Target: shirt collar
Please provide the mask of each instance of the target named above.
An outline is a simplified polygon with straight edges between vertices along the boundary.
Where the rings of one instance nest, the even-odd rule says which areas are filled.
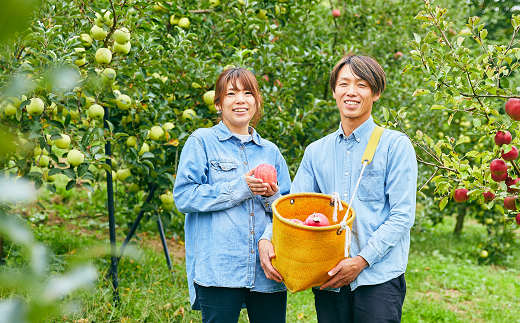
[[[218,124],[213,127],[219,140],[220,141],[224,141],[229,139],[232,137],[234,137],[233,134],[221,120]],[[252,136],[252,141],[256,144],[260,146],[264,146],[261,142],[261,137],[253,127],[249,126],[249,130]]]
[[[350,137],[358,142],[359,142],[364,138],[366,134],[371,134],[376,125],[371,115],[366,121],[353,131]],[[341,122],[340,123],[339,128],[337,132],[337,135],[339,139],[339,141],[342,139],[347,139],[346,135],[344,133]]]

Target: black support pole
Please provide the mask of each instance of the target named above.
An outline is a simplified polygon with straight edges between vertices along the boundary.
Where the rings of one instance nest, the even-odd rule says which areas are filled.
[[[118,263],[116,242],[115,221],[114,195],[113,188],[113,183],[112,172],[107,171],[107,194],[108,202],[109,224],[109,230],[111,249],[111,263],[109,272],[112,279],[113,291],[113,299],[116,307],[119,305],[118,278]],[[108,123],[109,117],[109,108],[104,106],[104,128],[109,129]],[[106,155],[110,157],[111,155],[111,144],[108,140],[105,145]],[[111,168],[112,166],[111,159],[107,157],[106,162]]]
[[[120,249],[118,259],[122,257],[126,247],[132,238],[145,212],[142,208],[138,214],[138,215],[124,241]],[[145,202],[144,202],[143,206],[149,203],[153,197],[156,187],[157,186],[153,185],[151,187],[148,195]]]
[[[160,215],[159,215],[156,210],[155,213],[157,217],[157,223],[160,236],[165,256],[169,271],[173,274],[172,268],[172,264],[168,248],[166,241],[162,223]]]

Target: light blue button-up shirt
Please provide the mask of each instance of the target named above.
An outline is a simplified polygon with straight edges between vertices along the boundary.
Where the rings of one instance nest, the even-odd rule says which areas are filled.
[[[385,129],[375,152],[372,162],[366,166],[352,205],[357,214],[352,229],[353,236],[350,251],[350,257],[362,256],[369,264],[350,285],[352,290],[363,285],[373,285],[386,282],[404,273],[407,265],[410,241],[410,230],[414,223],[415,216],[417,175],[417,164],[414,149],[409,139],[403,134],[396,131]],[[311,144],[307,148],[291,187],[291,193],[314,192],[329,194],[338,192],[343,200],[349,204],[362,168],[362,158],[372,132],[376,125],[371,117],[346,137],[340,125],[337,131]],[[262,238],[270,239],[270,227]]]
[[[182,150],[173,193],[175,203],[180,212],[185,213],[185,242],[187,275],[191,302],[194,309],[198,309],[198,304],[193,283],[205,286],[240,288],[244,287],[260,292],[275,292],[285,290],[285,286],[272,280],[267,279],[260,265],[257,246],[260,238],[268,224],[272,223],[271,204],[278,197],[289,192],[291,183],[288,168],[284,159],[276,145],[264,139],[252,128],[252,140],[244,143],[230,132],[225,123],[221,122],[214,127],[199,129],[192,133]],[[244,174],[260,164],[272,164],[276,169],[280,190],[276,195],[266,198],[253,194],[246,183]]]

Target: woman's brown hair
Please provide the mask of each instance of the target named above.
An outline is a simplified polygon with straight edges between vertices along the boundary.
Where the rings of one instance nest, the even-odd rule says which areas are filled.
[[[245,90],[251,92],[255,99],[256,111],[252,121],[252,126],[255,128],[263,114],[263,100],[261,96],[257,80],[253,74],[248,70],[244,68],[228,68],[220,74],[216,82],[214,102],[215,105],[220,105],[227,93],[227,86],[230,81],[233,88],[237,88],[237,79],[241,84]],[[216,121],[218,122],[222,120],[222,116],[219,116]]]

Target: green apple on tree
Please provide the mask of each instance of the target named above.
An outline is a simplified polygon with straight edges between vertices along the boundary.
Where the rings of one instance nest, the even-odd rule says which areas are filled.
[[[96,25],[95,25],[91,28],[90,33],[91,37],[96,40],[104,40],[107,36],[108,32],[103,29],[103,28]]]
[[[137,138],[134,136],[129,136],[126,141],[126,146],[129,147],[135,147],[137,144]]]
[[[116,98],[116,103],[117,107],[121,110],[127,110],[131,107],[131,103],[132,103],[131,99],[128,95],[124,94],[122,94]]]
[[[140,186],[138,184],[134,183],[133,183],[129,186],[129,190],[134,193],[138,193],[140,190]]]
[[[173,204],[174,201],[173,196],[171,192],[163,194],[160,197],[162,204]]]
[[[206,105],[210,105],[214,104],[215,91],[212,90],[207,92],[203,95],[203,99],[206,104]]]
[[[213,7],[218,7],[216,6],[220,5],[220,0],[209,0],[210,5]]]
[[[14,107],[19,108],[22,102],[27,100],[27,97],[25,95],[21,95],[21,100],[17,97],[9,97],[7,98],[8,102],[11,102]]]
[[[45,155],[49,155],[49,152],[45,149],[42,150],[38,145],[37,147],[35,147],[34,151],[34,155],[35,157],[39,156],[43,153]]]
[[[113,37],[114,41],[118,43],[119,44],[126,44],[130,39],[130,33],[127,28],[123,27],[119,29],[118,29],[114,32]]]
[[[189,28],[190,24],[190,22],[189,18],[185,17],[181,17],[183,18],[180,18],[178,22],[178,26],[185,29]]]
[[[85,157],[83,153],[78,150],[74,149],[73,149],[69,151],[67,155],[67,162],[72,166],[76,167],[83,163]]]
[[[257,15],[257,19],[258,18],[262,20],[267,20],[267,10],[263,9],[259,9],[259,11]]]
[[[56,179],[56,175],[53,175],[49,176],[49,173],[50,169],[46,169],[43,173],[43,178],[45,182],[51,183],[55,181]]]
[[[115,81],[116,75],[117,75],[115,70],[111,68],[105,68],[101,73],[101,78],[104,84],[111,84]]]
[[[96,12],[95,14],[94,23],[95,25],[99,27],[103,27],[103,18],[100,14]]]
[[[96,51],[95,55],[95,59],[98,64],[105,65],[110,63],[112,59],[112,55],[111,51],[107,48],[100,48]]]
[[[178,25],[180,18],[176,17],[175,15],[171,15],[170,20],[170,24],[173,25]]]
[[[131,172],[130,169],[126,168],[127,169],[121,169],[117,171],[117,179],[122,182],[126,180],[125,179],[131,176]]]
[[[50,158],[46,155],[40,155],[42,156],[38,156],[36,159],[38,165],[43,168],[44,167],[48,167],[50,162]]]
[[[4,108],[3,112],[6,117],[10,117],[14,115],[16,115],[17,109],[16,107],[11,104],[7,104]]]
[[[29,104],[25,106],[27,113],[32,116],[37,116],[43,113],[44,109],[44,102],[39,98],[31,98]]]
[[[181,116],[183,120],[190,120],[194,117],[196,117],[196,112],[192,109],[187,109],[183,111],[182,116]]]
[[[92,36],[88,34],[84,33],[83,32],[80,36],[80,40],[83,42],[81,43],[83,47],[91,47],[93,40]]]
[[[150,148],[148,144],[147,143],[143,143],[140,150],[139,151],[139,155],[143,155],[144,153],[149,152]]]
[[[90,118],[97,120],[102,120],[104,116],[104,108],[101,106],[97,104],[93,104],[88,110],[88,111]]]
[[[57,148],[64,149],[68,148],[71,142],[71,137],[66,134],[61,134],[61,139],[58,139],[54,140],[54,143]]]
[[[171,212],[174,208],[174,204],[173,203],[171,204],[162,204],[163,210],[167,212]]]
[[[132,43],[128,42],[124,44],[119,44],[118,42],[114,42],[113,47],[114,52],[116,53],[125,55],[129,53],[131,49],[131,44]]]
[[[154,141],[159,141],[164,135],[164,131],[161,127],[157,126],[153,126],[151,129],[150,134],[150,139]]]
[[[163,124],[162,128],[166,131],[174,128],[176,126],[172,123],[170,122],[166,122],[168,123]]]

